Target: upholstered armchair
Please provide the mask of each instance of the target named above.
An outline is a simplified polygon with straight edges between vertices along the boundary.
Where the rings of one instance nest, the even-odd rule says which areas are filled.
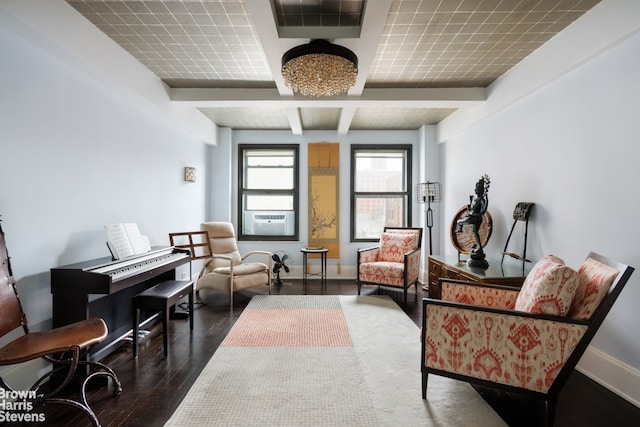
[[[204,289],[212,289],[230,296],[230,306],[233,306],[233,296],[234,292],[253,287],[262,286],[267,286],[271,295],[271,252],[263,251],[250,251],[241,255],[238,249],[233,224],[226,222],[210,222],[201,224],[201,230],[207,231],[211,249],[211,257],[206,260],[197,280],[196,291]],[[249,262],[245,261],[249,256],[260,257],[265,262]]]
[[[422,358],[422,397],[426,400],[428,374],[436,374],[529,396],[544,401],[546,425],[553,426],[558,395],[633,271],[632,267],[611,261],[592,252],[576,272],[556,257],[548,256],[541,259],[529,273],[520,290],[501,286],[440,279],[442,293],[441,300],[427,298],[423,299]]]
[[[419,274],[422,234],[422,228],[401,228],[385,227],[378,246],[357,250],[357,281],[358,295],[360,295],[362,284],[371,284],[381,286],[399,288],[403,288],[403,302],[406,307],[408,288],[414,284],[417,298],[417,286]]]

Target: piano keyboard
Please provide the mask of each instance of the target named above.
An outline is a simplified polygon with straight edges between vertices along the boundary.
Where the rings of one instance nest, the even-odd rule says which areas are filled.
[[[181,258],[189,257],[188,253],[180,252],[173,252],[173,248],[168,248],[157,251],[153,251],[143,256],[136,256],[133,258],[120,261],[116,261],[107,265],[90,269],[89,271],[100,274],[105,274],[111,277],[112,283],[125,278],[155,268],[157,268]]]

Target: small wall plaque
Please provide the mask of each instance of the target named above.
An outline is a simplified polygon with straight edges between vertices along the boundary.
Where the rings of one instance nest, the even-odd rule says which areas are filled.
[[[184,181],[189,182],[195,182],[196,180],[196,169],[193,167],[185,167],[184,170]]]

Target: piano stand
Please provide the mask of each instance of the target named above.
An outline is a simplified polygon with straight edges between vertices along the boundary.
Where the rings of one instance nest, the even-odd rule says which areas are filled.
[[[137,358],[138,354],[138,337],[140,309],[155,310],[160,310],[162,313],[164,356],[168,357],[168,351],[169,341],[168,332],[170,313],[175,305],[186,296],[188,296],[189,306],[189,313],[185,313],[189,317],[190,323],[190,329],[193,330],[193,315],[194,285],[193,281],[183,281],[169,280],[158,284],[133,297],[133,310],[132,314],[133,322],[133,358]]]
[[[108,257],[81,262],[51,269],[51,288],[53,300],[53,326],[57,327],[69,324],[91,317],[100,317],[106,321],[109,331],[108,337],[101,343],[95,346],[88,355],[88,359],[101,360],[117,348],[131,331],[132,298],[159,283],[175,279],[177,275],[176,268],[189,265],[189,278],[191,274],[190,262],[191,258],[189,250],[178,249],[173,247],[154,247],[151,252],[116,261]],[[146,312],[143,319],[148,320]]]

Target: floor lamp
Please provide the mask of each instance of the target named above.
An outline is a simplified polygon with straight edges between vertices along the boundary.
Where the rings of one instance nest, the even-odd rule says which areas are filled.
[[[425,203],[427,204],[425,212],[426,214],[426,225],[428,229],[429,243],[429,254],[433,255],[432,240],[433,214],[431,203],[436,203],[441,201],[441,184],[438,182],[430,182],[428,181],[423,183],[418,184],[416,193],[418,203]]]

